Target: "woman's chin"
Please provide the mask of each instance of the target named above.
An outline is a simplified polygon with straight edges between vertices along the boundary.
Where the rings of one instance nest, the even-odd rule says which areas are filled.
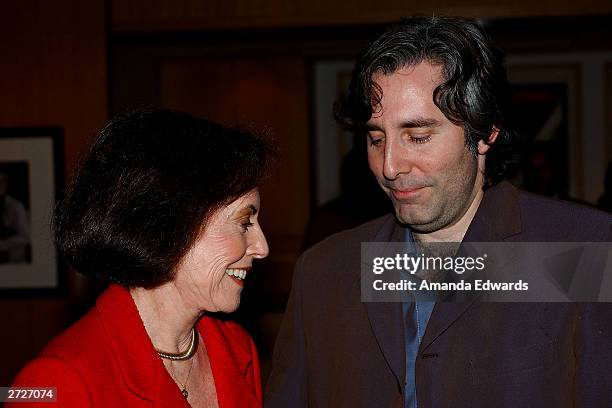
[[[219,312],[226,313],[232,313],[236,311],[239,307],[240,305],[240,301],[239,299],[236,303],[232,304],[225,305],[219,309]]]
[[[217,302],[217,312],[228,313],[233,313],[239,308],[240,304],[240,292],[231,296],[224,297],[221,301]]]

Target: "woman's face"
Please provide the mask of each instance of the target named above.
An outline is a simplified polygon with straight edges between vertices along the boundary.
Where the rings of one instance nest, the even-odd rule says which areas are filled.
[[[266,257],[268,253],[268,246],[258,221],[260,201],[258,189],[254,189],[213,214],[192,247],[177,266],[174,282],[185,302],[189,305],[204,311],[217,312],[233,312],[238,308],[245,277],[250,272],[253,260]]]

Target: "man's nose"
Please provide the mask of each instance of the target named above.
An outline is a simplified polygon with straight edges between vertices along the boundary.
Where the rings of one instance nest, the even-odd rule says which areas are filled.
[[[383,176],[388,180],[394,180],[401,174],[410,172],[412,168],[412,160],[411,153],[402,144],[398,137],[387,137],[385,145],[383,168]]]

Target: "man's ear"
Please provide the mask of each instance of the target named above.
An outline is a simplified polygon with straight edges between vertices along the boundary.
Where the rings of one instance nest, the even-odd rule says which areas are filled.
[[[478,143],[478,154],[482,155],[486,154],[490,147],[495,141],[496,140],[500,130],[495,126],[493,126],[491,133],[489,136],[487,143],[486,143],[482,140],[481,139]]]

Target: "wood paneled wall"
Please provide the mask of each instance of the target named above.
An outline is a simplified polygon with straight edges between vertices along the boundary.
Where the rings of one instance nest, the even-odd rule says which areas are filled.
[[[72,170],[79,154],[85,149],[93,134],[107,118],[106,37],[105,0],[91,0],[84,2],[77,0],[25,0],[17,2],[4,2],[0,20],[0,120],[0,126],[62,126],[65,131],[65,148],[66,174]],[[17,371],[72,320],[72,295],[55,298],[0,299],[0,349],[5,351],[0,366],[0,387],[9,385]],[[72,277],[70,286],[74,289],[75,281]]]
[[[400,17],[415,14],[446,14],[461,15],[478,18],[493,18],[539,16],[593,15],[612,13],[612,3],[608,0],[586,0],[578,2],[571,0],[542,0],[538,1],[522,0],[411,0],[384,0],[380,1],[360,0],[298,0],[294,1],[280,0],[262,0],[254,1],[232,0],[110,0],[112,28],[113,32],[183,30],[214,29],[224,28],[239,29],[354,24],[383,23],[396,20]]]

